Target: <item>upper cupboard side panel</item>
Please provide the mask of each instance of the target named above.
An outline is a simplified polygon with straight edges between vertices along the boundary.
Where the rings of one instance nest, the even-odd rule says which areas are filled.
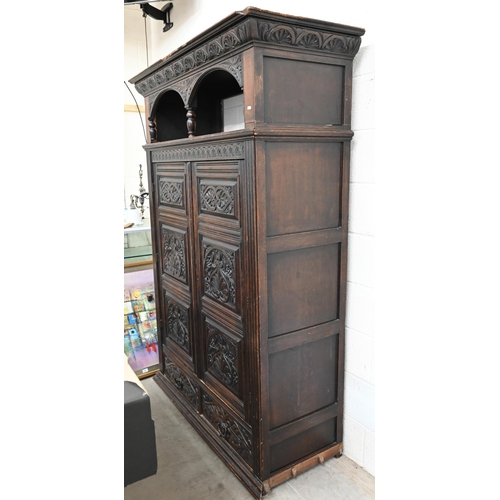
[[[297,125],[338,126],[342,125],[344,121],[343,111],[344,107],[344,66],[320,62],[316,60],[298,60],[268,55],[263,58],[264,100],[264,122],[270,124]]]

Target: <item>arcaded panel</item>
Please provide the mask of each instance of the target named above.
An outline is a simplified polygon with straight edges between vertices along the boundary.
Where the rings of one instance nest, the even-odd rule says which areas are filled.
[[[327,338],[275,353],[269,356],[269,380],[270,424],[271,429],[292,421],[325,407],[336,402],[337,396],[338,336],[334,335]]]
[[[264,57],[265,119],[266,123],[274,124],[341,125],[343,121],[342,113],[343,101],[344,67],[335,65],[273,57]]]
[[[334,320],[338,318],[338,302],[339,248],[340,244],[333,244],[323,246],[270,254],[268,256],[268,336],[271,337]]]
[[[266,188],[267,210],[267,236],[271,236],[338,227],[340,223],[341,165],[341,143],[325,142],[267,142],[266,147]]]

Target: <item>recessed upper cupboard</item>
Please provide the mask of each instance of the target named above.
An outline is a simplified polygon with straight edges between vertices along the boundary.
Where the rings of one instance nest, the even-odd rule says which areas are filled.
[[[160,338],[161,370],[154,378],[188,420],[256,498],[263,497],[273,487],[324,460],[342,454],[347,250],[348,192],[351,128],[352,61],[360,46],[364,29],[248,8],[227,17],[131,80],[144,98],[149,125],[148,143],[144,146],[148,160],[157,309]]]

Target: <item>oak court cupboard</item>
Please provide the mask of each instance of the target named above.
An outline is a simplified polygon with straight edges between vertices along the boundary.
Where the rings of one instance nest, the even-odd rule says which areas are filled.
[[[343,425],[348,199],[351,121],[352,65],[365,30],[334,23],[274,13],[250,7],[240,12],[235,12],[130,80],[144,99],[149,126],[146,150],[148,167],[161,369],[155,376],[156,382],[217,454],[255,497],[260,498],[275,486],[313,466],[342,453]]]

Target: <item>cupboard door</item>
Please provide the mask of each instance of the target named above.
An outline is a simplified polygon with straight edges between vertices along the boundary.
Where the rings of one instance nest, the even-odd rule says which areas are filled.
[[[196,260],[198,268],[198,289],[200,336],[200,375],[207,386],[228,403],[241,418],[245,419],[245,393],[244,386],[245,364],[245,340],[242,318],[242,249],[240,161],[234,160],[202,161],[193,163],[193,191],[195,198],[193,203],[195,215],[194,236],[196,243]]]
[[[168,348],[194,372],[195,368],[195,344],[193,314],[193,298],[192,287],[193,271],[191,251],[192,241],[190,215],[189,164],[183,163],[155,164],[155,193],[158,204],[156,222],[158,257],[160,272],[162,311],[161,335],[164,351]]]

